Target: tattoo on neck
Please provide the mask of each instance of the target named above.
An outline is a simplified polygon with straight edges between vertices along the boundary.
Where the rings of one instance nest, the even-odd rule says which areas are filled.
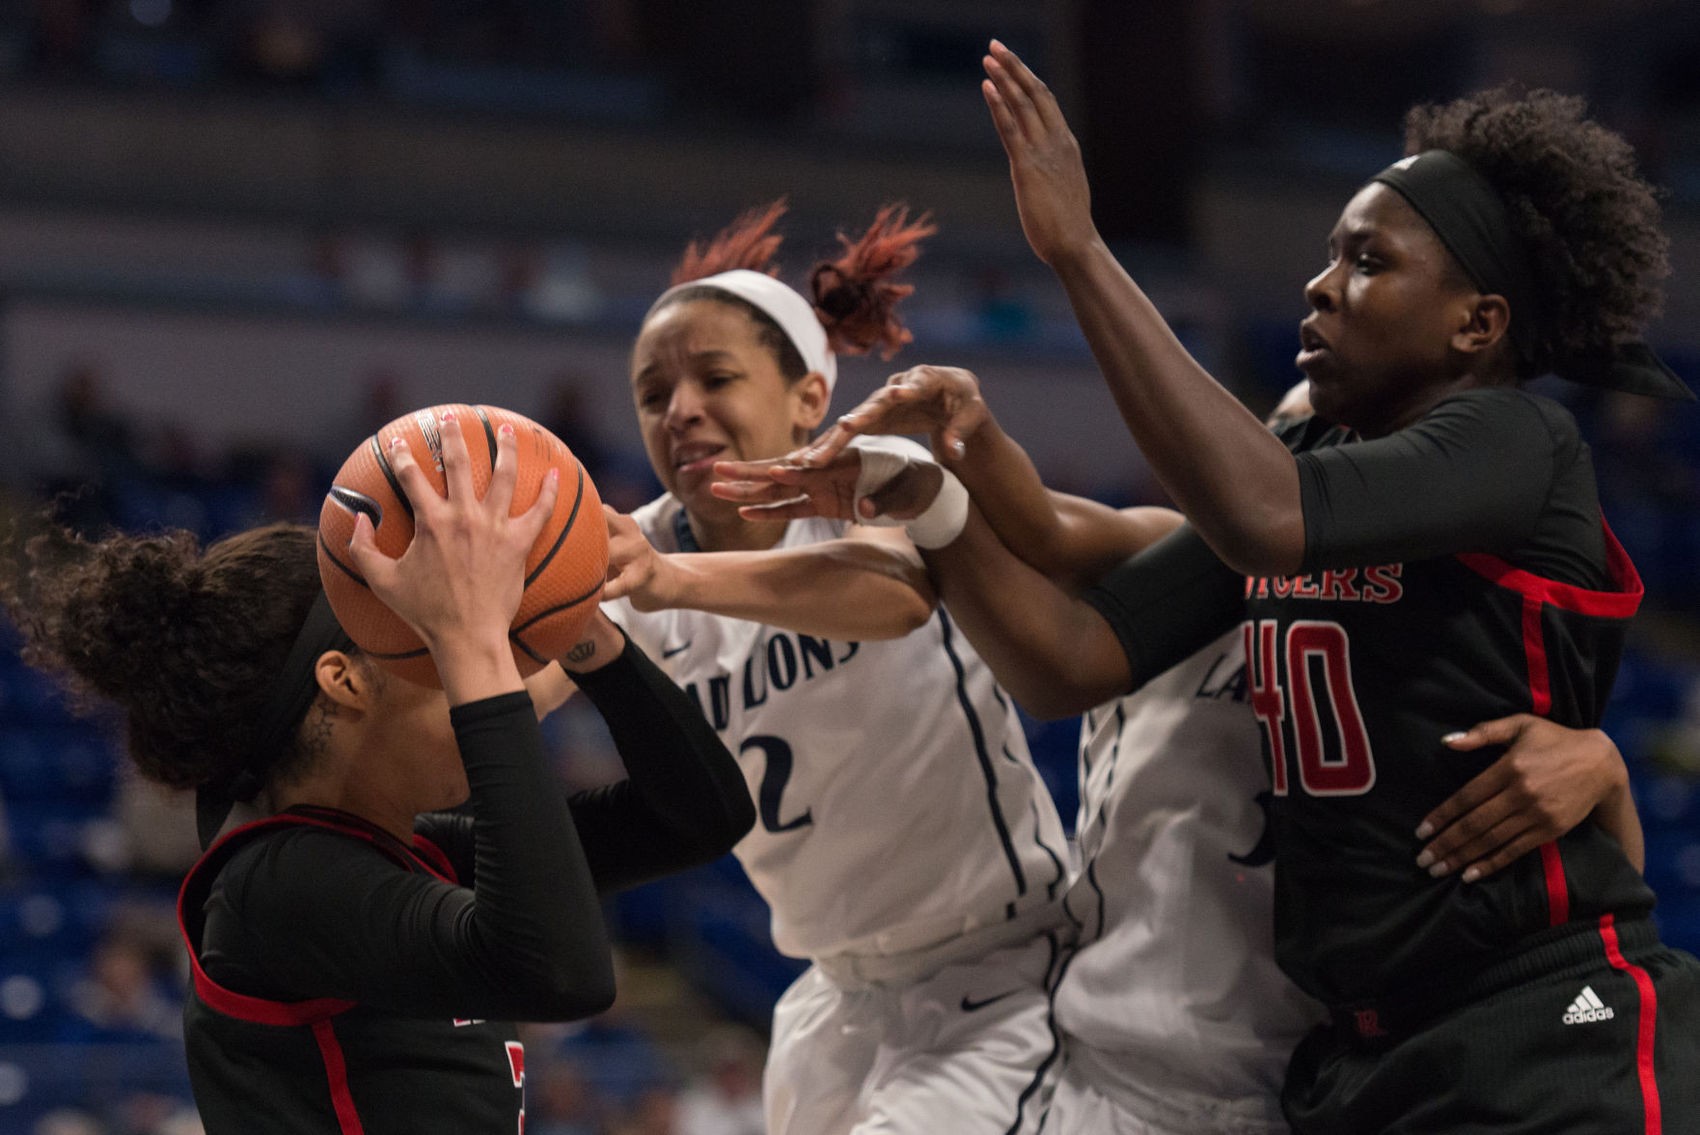
[[[319,697],[310,708],[300,731],[300,750],[305,763],[314,764],[328,750],[332,726],[332,720],[337,714],[336,705],[327,698]]]
[[[565,656],[565,660],[572,663],[582,663],[593,657],[596,651],[596,645],[593,641],[587,640],[574,646]]]

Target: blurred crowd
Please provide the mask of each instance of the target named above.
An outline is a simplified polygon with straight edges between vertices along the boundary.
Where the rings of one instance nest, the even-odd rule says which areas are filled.
[[[265,92],[299,92],[339,99],[372,97],[514,110],[573,111],[630,120],[650,117],[663,106],[772,120],[818,104],[825,90],[808,57],[789,50],[811,28],[812,6],[725,0],[710,6],[675,0],[26,0],[0,16],[0,71],[23,79],[166,88],[217,87]],[[749,65],[782,54],[792,61],[786,69]],[[722,45],[713,53],[699,50],[705,40]]]
[[[831,52],[800,52],[819,4],[748,0],[24,0],[0,5],[0,81],[293,94],[637,117],[718,111],[771,123],[843,95]],[[184,961],[173,914],[174,884],[196,853],[189,801],[126,775],[109,723],[79,721],[42,678],[17,664],[15,643],[0,625],[0,1130],[28,1135],[191,1135],[200,1129],[186,1091],[180,1040]],[[795,970],[766,943],[765,909],[733,866],[636,899],[613,914],[627,956],[620,1003],[605,1017],[527,1033],[527,1129],[534,1135],[755,1135],[767,1007]],[[41,405],[11,405],[0,468],[0,520],[34,515],[50,500],[60,518],[84,530],[185,526],[207,539],[270,519],[316,524],[324,486],[355,444],[424,400],[405,367],[376,363],[359,376],[359,413],[307,444],[208,442],[192,421],[141,419],[114,390],[110,361],[94,353],[65,356]],[[1606,724],[1631,763],[1668,940],[1700,948],[1700,592],[1691,585],[1700,554],[1700,410],[1557,388],[1593,444],[1606,516],[1640,568],[1649,592]],[[626,334],[642,314],[591,283],[582,245],[491,241],[469,256],[428,232],[405,230],[371,240],[331,219],[288,279],[239,281],[260,309],[437,321],[470,315],[527,329],[602,320]],[[921,289],[915,327],[931,344],[1084,356],[1068,313],[1042,307],[1000,267],[965,267],[956,288]],[[584,462],[607,502],[628,511],[658,491],[643,452],[597,428],[608,387],[565,369],[540,382],[532,404],[511,406],[553,429]],[[1266,410],[1293,379],[1293,320],[1205,331],[1202,346],[1253,407]],[[547,726],[564,782],[585,787],[618,776],[617,761],[593,715],[567,709]],[[1036,755],[1065,817],[1072,815],[1074,723],[1032,728]],[[1055,485],[1124,504],[1159,499],[1152,484],[1104,484],[1083,468],[1045,470]],[[199,301],[240,291],[230,279],[137,276],[142,290]],[[1692,79],[1658,88],[1672,105],[1700,106]],[[1700,359],[1671,352],[1671,363],[1700,389]],[[927,47],[887,51],[924,71]],[[1307,56],[1289,53],[1293,75],[1313,79]],[[1285,71],[1266,67],[1263,82],[1278,85]]]

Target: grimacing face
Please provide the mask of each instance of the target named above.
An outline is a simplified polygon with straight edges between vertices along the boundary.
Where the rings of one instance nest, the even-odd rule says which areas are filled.
[[[741,308],[709,299],[691,299],[664,307],[649,317],[639,334],[632,354],[631,381],[635,409],[647,454],[660,481],[694,515],[733,514],[736,506],[708,494],[715,460],[758,460],[782,456],[805,440],[826,413],[824,382],[816,376],[789,383],[781,372],[774,352],[760,341],[757,323]]]
[[[1469,324],[1478,295],[1436,233],[1395,189],[1373,182],[1350,199],[1329,237],[1327,266],[1306,285],[1304,295],[1312,311],[1300,326],[1301,349],[1295,362],[1310,380],[1312,402],[1320,416],[1370,436],[1381,436],[1420,417],[1459,376],[1454,338]]]

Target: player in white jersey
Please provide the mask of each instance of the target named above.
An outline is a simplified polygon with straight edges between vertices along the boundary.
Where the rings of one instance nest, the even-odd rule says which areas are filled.
[[[1041,1090],[1047,1109],[1042,1130],[1050,1135],[1272,1135],[1287,1130],[1278,1103],[1288,1055],[1324,1012],[1281,974],[1272,955],[1273,853],[1261,804],[1269,789],[1255,720],[1246,709],[1243,651],[1237,630],[1180,661],[1134,692],[1087,711],[1082,723],[1077,841],[1081,867],[1065,899],[1079,942],[1054,981],[1054,1016],[1065,1050]],[[935,452],[954,470],[1005,545],[1066,586],[1084,587],[1180,521],[1162,509],[1116,510],[1045,490],[1026,455],[991,418],[972,374],[949,368],[921,367],[898,375],[798,459],[825,463],[852,436],[883,430],[933,434]],[[1428,848],[1437,861],[1490,873],[1578,822],[1626,772],[1609,738],[1528,719],[1479,726],[1453,747],[1517,741],[1509,752],[1432,816],[1437,835]],[[1567,769],[1565,776],[1533,782],[1529,771],[1543,761]],[[810,488],[812,497],[831,498],[795,477],[785,496]],[[760,499],[762,494],[728,484],[730,499]],[[1301,387],[1277,413],[1300,412]],[[796,516],[816,507],[794,503],[777,511]]]
[[[814,303],[759,271],[772,251],[774,208],[687,255],[682,281],[653,305],[633,350],[633,393],[647,450],[668,494],[613,525],[610,612],[695,699],[742,763],[761,821],[735,850],[772,909],[774,941],[782,951],[814,962],[777,1005],[764,1096],[772,1135],[996,1133],[1037,1130],[1040,1080],[1056,1056],[1046,985],[1061,957],[1067,846],[1054,807],[1029,756],[1016,711],[943,609],[935,610],[913,550],[899,533],[826,520],[749,524],[707,491],[713,460],[777,458],[804,440],[824,416],[839,352],[905,340],[891,305],[908,290],[889,281],[930,227],[908,225],[901,211],[884,210],[868,234],[814,273]]]

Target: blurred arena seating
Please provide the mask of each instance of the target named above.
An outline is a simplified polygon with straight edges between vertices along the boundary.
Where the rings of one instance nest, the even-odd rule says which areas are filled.
[[[87,529],[184,526],[208,539],[264,519],[314,520],[327,476],[373,427],[420,404],[471,399],[506,405],[553,425],[585,460],[607,499],[629,509],[656,491],[628,411],[627,342],[686,240],[711,233],[741,209],[786,194],[793,204],[782,261],[793,275],[889,196],[936,211],[942,230],[915,271],[906,362],[957,362],[979,372],[1003,421],[1053,485],[1119,504],[1161,501],[1110,405],[1059,289],[1025,251],[974,74],[991,33],[1045,63],[1073,113],[1101,62],[1067,30],[1072,16],[1109,10],[1108,2],[893,0],[776,4],[760,0],[526,0],[280,3],[228,0],[28,0],[0,5],[0,521],[36,512],[56,493],[65,519]],[[1176,241],[1123,230],[1116,246],[1195,353],[1260,413],[1293,381],[1299,294],[1343,190],[1390,154],[1398,109],[1415,94],[1444,95],[1513,64],[1538,81],[1581,84],[1629,126],[1670,196],[1676,277],[1658,345],[1700,389],[1700,86],[1691,78],[1700,14],[1675,3],[1527,6],[1504,0],[1390,7],[1335,0],[1254,0],[1250,4],[1158,6],[1200,12],[1203,71],[1188,87],[1206,144],[1168,190],[1183,195],[1192,230]],[[111,722],[78,717],[0,625],[0,1132],[32,1135],[55,1116],[97,1135],[180,1135],[193,1130],[180,1045],[160,1030],[159,1005],[180,996],[184,971],[169,934],[186,816],[172,801],[138,796]],[[1604,723],[1629,762],[1667,940],[1700,948],[1700,414],[1558,389],[1595,447],[1606,513],[1650,589]],[[603,1133],[658,1093],[682,1093],[702,1071],[694,1046],[720,1021],[762,1034],[773,1002],[802,966],[772,950],[766,907],[732,858],[615,898],[608,911],[626,958],[618,1010],[602,1022],[532,1038],[536,1130]],[[549,733],[568,784],[616,775],[600,723],[580,707],[559,714]],[[1319,53],[1348,51],[1386,73],[1387,89],[1355,108],[1310,85]],[[1028,723],[1036,756],[1066,819],[1074,819],[1075,722]],[[892,369],[878,360],[851,360],[837,402],[845,409]],[[1112,138],[1156,91],[1137,87],[1087,137]],[[1648,62],[1630,81],[1609,57],[1632,49]],[[115,942],[140,966],[101,968]]]

